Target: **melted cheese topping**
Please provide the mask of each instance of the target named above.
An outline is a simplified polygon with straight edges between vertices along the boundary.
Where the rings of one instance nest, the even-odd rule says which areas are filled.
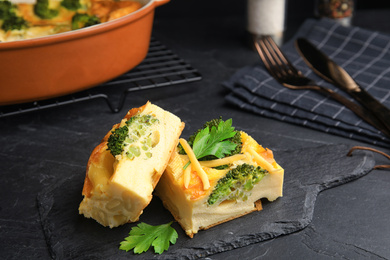
[[[210,186],[210,185],[208,177],[204,170],[202,168],[193,151],[189,144],[188,144],[186,140],[181,138],[179,141],[183,148],[186,152],[192,165],[194,166],[194,168],[197,172],[203,183],[203,189],[206,190],[211,187]]]
[[[215,167],[224,165],[228,164],[232,164],[235,162],[243,159],[247,157],[246,156],[245,154],[237,154],[235,155],[219,159],[212,160],[208,161],[202,161],[198,162],[203,166],[208,167]]]
[[[255,202],[262,198],[267,198],[270,202],[282,196],[283,187],[284,171],[282,167],[277,164],[273,157],[272,151],[265,149],[246,133],[241,132],[241,138],[243,143],[242,154],[233,156],[227,159],[231,164],[230,168],[220,170],[211,168],[214,162],[201,162],[202,168],[207,175],[210,183],[210,188],[206,190],[203,189],[202,181],[196,173],[192,169],[191,178],[187,187],[184,183],[183,167],[189,160],[187,155],[180,155],[177,148],[172,156],[168,165],[160,181],[155,190],[157,195],[162,199],[164,206],[168,209],[183,228],[188,236],[192,237],[201,229],[206,229],[213,226],[257,210]],[[238,165],[246,163],[251,165],[263,167],[265,161],[271,171],[259,183],[254,186],[248,199],[244,201],[225,201],[218,205],[208,205],[207,200],[219,180],[225,176],[227,172]],[[249,151],[257,151],[255,156]],[[263,160],[258,160],[257,156],[260,156]]]

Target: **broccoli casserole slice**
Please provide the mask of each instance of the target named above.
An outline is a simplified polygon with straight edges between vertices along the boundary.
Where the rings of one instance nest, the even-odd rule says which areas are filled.
[[[172,153],[176,146],[184,125],[178,117],[149,102],[140,108],[131,109],[120,123],[113,126],[112,130],[108,132],[102,141],[93,151],[89,159],[82,193],[84,197],[79,207],[79,213],[88,218],[92,218],[104,226],[115,227],[130,222],[134,222],[138,220],[144,209],[150,202],[152,198],[152,193],[164,170]]]
[[[206,229],[247,214],[254,211],[262,209],[260,199],[266,198],[271,202],[282,196],[284,173],[284,169],[275,161],[272,151],[261,146],[249,135],[241,131],[236,131],[236,136],[230,138],[231,141],[236,142],[238,148],[227,154],[221,158],[206,157],[206,160],[194,160],[191,146],[194,140],[193,135],[188,142],[180,138],[180,145],[173,153],[166,169],[155,190],[156,194],[189,236],[193,237],[199,230]],[[237,142],[237,136],[241,139]]]

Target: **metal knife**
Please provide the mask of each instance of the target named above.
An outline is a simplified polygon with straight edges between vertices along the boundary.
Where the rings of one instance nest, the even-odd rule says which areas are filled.
[[[338,65],[327,56],[319,50],[311,43],[307,40],[303,38],[298,38],[295,42],[295,46],[307,64],[316,74],[345,91],[363,106],[370,111],[372,116],[379,120],[381,124],[378,128],[387,129],[386,133],[390,131],[390,109],[382,104],[372,96],[353,79],[343,68]]]

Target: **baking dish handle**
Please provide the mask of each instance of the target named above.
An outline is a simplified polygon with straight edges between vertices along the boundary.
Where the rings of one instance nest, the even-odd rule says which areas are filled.
[[[160,6],[169,2],[171,0],[154,0],[156,6]]]

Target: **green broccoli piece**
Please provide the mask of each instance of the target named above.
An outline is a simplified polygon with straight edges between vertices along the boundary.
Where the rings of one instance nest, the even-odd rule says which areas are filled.
[[[15,30],[19,30],[23,28],[28,28],[28,24],[26,20],[25,21],[23,17],[18,17],[15,12],[16,6],[14,5],[10,2],[6,0],[4,1],[0,1],[0,19],[1,27],[4,31]]]
[[[13,5],[10,1],[6,0],[4,1],[0,1],[0,19],[6,19],[9,14],[10,16],[10,13],[14,13],[15,5]]]
[[[202,130],[209,126],[210,130],[213,127],[218,127],[219,123],[223,121],[221,116],[219,119],[213,119],[205,123],[202,128],[198,129],[195,133],[190,136],[188,140],[188,144],[192,147],[193,147],[193,143],[197,134]],[[226,157],[241,153],[242,145],[241,135],[240,131],[235,130],[236,134],[232,137],[226,140],[231,142],[237,145],[235,149],[229,154],[225,154],[225,158]],[[217,159],[217,157],[215,156],[207,156],[202,158],[198,160],[203,161]],[[184,150],[180,144],[178,145],[179,149],[179,154],[186,154]]]
[[[251,193],[250,193],[253,188],[264,176],[268,174],[268,171],[264,169],[259,166],[255,167],[255,166],[244,163],[231,170],[222,178],[218,182],[208,199],[208,205],[220,204],[222,202],[226,200],[247,200]]]
[[[75,11],[81,8],[82,6],[80,2],[80,0],[62,0],[61,2],[61,6],[62,6],[69,10]]]
[[[154,117],[150,115],[144,115],[140,116],[139,115],[131,117],[124,125],[112,131],[108,139],[107,146],[108,146],[107,150],[109,150],[113,156],[124,154],[130,159],[143,155],[147,158],[151,157],[152,140],[151,135],[149,128],[151,125],[159,122],[159,120]]]
[[[123,145],[126,138],[128,134],[129,130],[128,126],[126,125],[123,126],[118,128],[112,131],[112,134],[109,136],[107,146],[108,146],[108,150],[110,150],[111,154],[114,156],[121,154],[123,150]]]
[[[49,8],[49,0],[37,0],[36,4],[34,6],[34,13],[39,17],[43,19],[51,19],[59,14],[58,10],[52,9]]]
[[[84,13],[76,13],[72,18],[72,23],[71,28],[72,26],[72,30],[74,30],[90,26],[95,25],[100,23],[100,19],[98,17]]]

